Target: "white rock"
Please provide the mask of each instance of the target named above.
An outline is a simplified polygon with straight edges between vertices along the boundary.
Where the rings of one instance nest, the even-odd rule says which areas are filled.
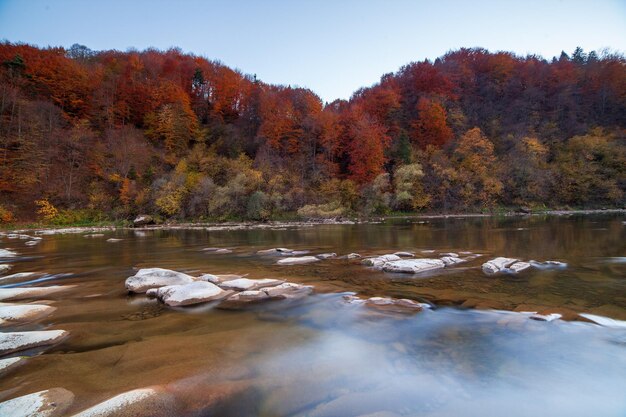
[[[0,375],[8,371],[14,367],[19,363],[24,361],[26,360],[22,357],[12,357],[14,358],[0,359]]]
[[[4,417],[54,417],[61,416],[69,406],[73,403],[74,397],[73,393],[63,388],[52,388],[52,389],[37,392],[19,397],[0,403],[0,415]]]
[[[8,281],[11,280],[24,278],[32,276],[38,274],[34,272],[23,272],[21,273],[17,273],[5,276],[0,278],[0,282]],[[3,265],[0,265],[0,270],[2,266]]]
[[[266,287],[276,286],[284,283],[284,280],[270,279],[256,279],[241,278],[233,280],[220,282],[219,286],[224,289],[229,290],[243,291],[248,290],[255,290],[260,289]]]
[[[419,311],[431,308],[430,304],[421,303],[408,299],[397,299],[385,297],[372,297],[364,301],[366,306],[379,308],[385,309],[391,311]]]
[[[317,258],[321,260],[329,259],[337,257],[337,254],[335,253],[322,253],[324,254],[320,254],[316,255]]]
[[[410,252],[402,251],[398,251],[400,252],[395,252],[394,255],[401,257],[413,257],[415,256],[414,253]]]
[[[12,265],[6,264],[0,264],[0,273],[3,273],[11,269],[12,267]]]
[[[230,274],[225,274],[215,275],[206,273],[208,274],[204,274],[197,278],[197,280],[210,282],[216,285],[226,281],[229,281],[239,279],[244,277],[240,275]]]
[[[67,336],[67,332],[63,330],[49,330],[45,331],[15,332],[10,332],[0,333],[0,355],[2,355],[39,346],[45,346],[57,343],[58,342]]]
[[[487,274],[494,274],[500,272],[511,265],[519,260],[512,258],[498,257],[489,261],[488,261],[482,265],[482,270]]]
[[[314,256],[303,256],[299,257],[290,257],[282,259],[280,259],[277,263],[277,264],[282,265],[295,265],[306,264],[315,262],[319,262],[317,261],[321,260]]]
[[[147,268],[145,269],[140,269],[134,276],[127,278],[125,285],[128,290],[132,292],[139,293],[145,292],[151,288],[156,288],[169,285],[178,285],[190,283],[195,281],[195,278],[189,275],[180,272],[159,268]]]
[[[562,316],[563,315],[557,313],[553,313],[551,314],[544,315],[540,314],[534,314],[530,316],[529,317],[529,318],[534,320],[550,322],[561,318]]]
[[[366,258],[361,261],[362,264],[375,267],[381,267],[387,262],[400,260],[401,259],[398,255],[392,254],[377,256],[376,257]]]
[[[286,282],[282,284],[272,287],[262,289],[269,297],[276,298],[300,298],[300,296],[308,295],[313,291],[313,287],[299,284]]]
[[[565,268],[567,267],[567,263],[556,261],[551,261],[539,262],[534,260],[530,260],[532,261],[529,261],[530,265],[536,268],[541,269],[560,269]]]
[[[224,290],[212,283],[205,281],[196,281],[191,283],[179,285],[173,285],[160,287],[157,292],[157,297],[166,304],[170,306],[183,306],[218,300],[226,297],[233,293]]]
[[[18,255],[17,254],[16,252],[4,249],[0,249],[0,258],[14,257]]]
[[[508,269],[514,273],[517,273],[527,269],[531,267],[531,264],[526,262],[518,261],[511,265]]]
[[[351,253],[349,254],[344,256],[344,258],[349,259],[354,259],[361,258],[361,255],[357,253]]]
[[[423,259],[410,259],[387,262],[383,267],[383,270],[387,272],[416,273],[437,269],[444,268],[446,263],[439,259],[431,259],[425,258]]]
[[[29,304],[22,304],[0,303],[0,325],[11,324],[36,320],[49,315],[57,309],[54,307],[45,305]]]
[[[222,254],[231,253],[232,251],[231,249],[223,248],[205,248],[202,250],[209,253]]]
[[[18,300],[47,297],[54,293],[67,290],[75,287],[75,285],[64,285],[62,286],[32,287],[4,288],[0,288],[0,301]]]
[[[92,234],[87,234],[83,236],[86,238],[97,238],[102,237],[105,235],[103,234],[96,233]]]
[[[268,255],[282,255],[291,254],[295,251],[294,250],[286,248],[271,248],[273,249],[261,250],[257,251],[257,254]]]
[[[38,244],[42,241],[38,240],[33,240],[25,242],[25,245],[28,246],[33,246]]]
[[[156,398],[161,394],[157,389],[151,388],[142,388],[126,392],[118,395],[83,411],[73,416],[76,417],[111,417],[119,415],[137,415],[138,410],[130,414],[125,413],[129,407],[135,406],[137,409],[137,405]],[[145,407],[147,413],[139,415],[148,416],[152,412],[156,415],[161,415],[160,410],[150,410]]]
[[[124,239],[114,238],[110,238],[105,241],[112,243],[123,241],[122,240]]]
[[[456,253],[451,253],[451,252],[449,253],[440,253],[440,256],[444,257],[448,257],[457,258],[460,256]]]
[[[458,257],[448,256],[443,256],[441,259],[447,267],[455,264],[466,262],[467,261]]]
[[[595,315],[586,313],[581,313],[580,316],[592,321],[599,325],[611,328],[615,328],[626,329],[626,321],[617,320],[602,316]]]

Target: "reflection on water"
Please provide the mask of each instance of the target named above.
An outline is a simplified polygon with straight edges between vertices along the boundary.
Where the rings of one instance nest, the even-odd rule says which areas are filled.
[[[626,262],[626,228],[620,215],[513,219],[482,218],[417,220],[401,219],[379,224],[318,226],[292,230],[184,231],[110,232],[100,239],[71,235],[46,236],[37,247],[22,247],[23,242],[3,239],[0,248],[12,247],[22,255],[9,273],[38,272],[43,274],[1,284],[5,286],[75,284],[77,288],[51,297],[50,303],[58,308],[51,317],[11,329],[28,330],[49,328],[69,330],[71,337],[43,354],[34,349],[28,363],[0,378],[0,400],[58,386],[71,390],[77,396],[70,414],[124,391],[147,386],[168,384],[188,408],[199,407],[217,392],[225,398],[218,415],[285,416],[435,416],[468,415],[497,416],[626,416],[626,331],[580,322],[536,322],[522,314],[484,309],[530,311],[557,310],[574,319],[580,311],[626,320]],[[155,266],[190,272],[249,274],[252,278],[275,277],[315,285],[318,294],[299,303],[263,305],[246,311],[222,311],[209,304],[190,308],[168,308],[142,296],[127,296],[122,283],[135,267]],[[256,255],[258,249],[285,247],[321,252],[380,254],[403,250],[470,251],[485,256],[455,269],[418,277],[388,274],[362,266],[359,261],[333,260],[292,267],[276,266],[274,257]],[[438,308],[412,315],[390,315],[341,301],[344,290],[366,295],[404,297],[434,303]],[[556,260],[568,263],[566,269],[534,269],[515,275],[485,276],[479,268],[486,257],[505,256],[537,261]],[[232,248],[229,254],[205,253],[204,247]],[[113,244],[105,241],[111,237],[124,239]]]

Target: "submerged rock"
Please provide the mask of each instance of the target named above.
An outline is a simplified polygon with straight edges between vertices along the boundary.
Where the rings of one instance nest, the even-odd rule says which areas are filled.
[[[40,240],[31,240],[24,243],[27,246],[34,246],[40,243],[42,241]]]
[[[399,257],[413,257],[415,256],[414,253],[410,252],[402,251],[398,251],[400,252],[396,252],[393,254]]]
[[[96,233],[92,234],[87,234],[83,236],[86,238],[95,238],[104,237],[104,234]]]
[[[26,304],[22,304],[0,303],[0,325],[6,325],[15,324],[32,321],[49,315],[57,309],[49,305]]]
[[[4,249],[0,249],[0,258],[5,258],[18,256],[16,252]]]
[[[116,238],[110,238],[105,241],[112,243],[123,241],[122,240],[124,239]]]
[[[486,262],[482,266],[482,271],[488,274],[493,274],[501,272],[513,264],[518,261],[518,259],[501,257],[496,258]]]
[[[174,396],[163,389],[159,387],[148,387],[130,391],[120,394],[94,406],[74,415],[75,417],[163,417],[179,415]]]
[[[279,285],[285,282],[284,280],[272,279],[256,279],[241,278],[219,283],[220,287],[227,290],[243,291],[248,290],[255,290],[260,289],[266,287],[270,287]]]
[[[47,297],[54,293],[67,290],[75,287],[75,285],[56,285],[58,286],[36,287],[29,287],[7,288],[0,288],[0,301],[5,301],[18,300]]]
[[[145,293],[148,289],[161,287],[169,285],[178,285],[187,284],[195,281],[195,278],[189,275],[175,271],[159,268],[148,268],[144,269],[140,269],[134,276],[127,278],[125,285],[128,291],[138,293]]]
[[[426,258],[422,259],[408,259],[388,262],[383,265],[382,269],[387,272],[414,273],[418,273],[431,270],[443,268],[445,267],[444,261],[437,259],[431,259]]]
[[[216,285],[206,281],[196,281],[186,284],[165,286],[158,288],[156,295],[164,304],[171,306],[183,306],[223,299],[233,292],[225,291]]]
[[[318,259],[323,260],[329,259],[337,257],[337,254],[335,253],[325,253],[321,254],[315,255]]]
[[[280,259],[277,263],[277,264],[282,265],[295,265],[306,264],[320,261],[321,260],[314,256],[302,256],[298,257],[290,257],[282,259]]]
[[[6,264],[0,264],[0,273],[2,273],[6,272],[12,268],[12,265]]]
[[[221,254],[231,253],[234,252],[230,249],[226,248],[204,248],[203,251],[208,253]]]
[[[61,330],[48,330],[46,331],[13,332],[0,333],[0,355],[2,355],[35,347],[51,345],[60,341],[68,335],[68,332]]]
[[[53,417],[62,416],[74,401],[74,394],[63,388],[53,388],[51,389],[37,392],[19,397],[0,403],[0,415],[4,417]]]

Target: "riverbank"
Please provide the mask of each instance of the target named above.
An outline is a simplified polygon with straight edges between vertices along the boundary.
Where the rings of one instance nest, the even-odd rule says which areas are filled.
[[[195,229],[207,228],[217,230],[231,230],[251,228],[272,228],[312,226],[322,224],[330,225],[335,224],[353,224],[376,223],[391,219],[430,219],[463,218],[512,217],[537,216],[562,216],[608,214],[626,214],[626,209],[621,208],[605,209],[555,210],[546,210],[525,212],[519,211],[497,211],[490,213],[394,213],[385,216],[353,217],[326,219],[321,218],[300,220],[293,218],[279,220],[257,221],[187,221],[169,220],[159,223],[138,226],[134,226],[132,220],[101,221],[90,223],[68,224],[59,225],[40,222],[25,222],[0,225],[0,230],[17,232],[32,230],[56,230],[63,229],[79,231],[122,229]]]

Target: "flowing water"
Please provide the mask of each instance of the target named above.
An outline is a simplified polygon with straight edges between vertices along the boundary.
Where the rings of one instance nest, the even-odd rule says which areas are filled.
[[[626,329],[604,327],[581,321],[578,313],[591,313],[626,321],[626,217],[613,215],[507,218],[397,219],[376,224],[298,226],[275,229],[109,231],[102,237],[87,238],[79,234],[46,235],[38,246],[26,247],[21,240],[1,239],[0,248],[13,248],[19,252],[10,273],[33,271],[47,274],[1,284],[5,286],[75,284],[73,289],[49,297],[57,310],[48,318],[6,330],[65,329],[71,335],[55,347],[18,353],[32,356],[24,365],[0,378],[0,401],[53,387],[63,387],[76,394],[69,415],[127,390],[166,384],[188,408],[202,411],[207,402],[219,402],[219,410],[194,415],[271,416],[626,416]],[[251,278],[280,278],[316,286],[314,295],[298,302],[270,302],[239,311],[219,310],[212,304],[172,309],[142,295],[127,295],[123,281],[140,267],[161,267],[190,273],[247,274]],[[331,259],[307,265],[277,266],[275,257],[257,255],[256,251],[275,247],[343,254],[354,252],[366,255],[411,251],[424,258],[434,253],[467,251],[484,255],[469,263],[417,276],[384,273],[361,265],[359,260]],[[388,296],[432,303],[435,308],[414,314],[394,314],[346,303],[342,297],[347,291],[365,296]],[[555,260],[567,263],[566,268],[532,269],[516,274],[485,276],[479,265],[496,255],[538,261]],[[560,312],[566,320],[536,321],[514,311]],[[222,254],[203,252],[206,247],[231,248],[232,253]],[[105,240],[112,237],[124,239],[114,244]]]

